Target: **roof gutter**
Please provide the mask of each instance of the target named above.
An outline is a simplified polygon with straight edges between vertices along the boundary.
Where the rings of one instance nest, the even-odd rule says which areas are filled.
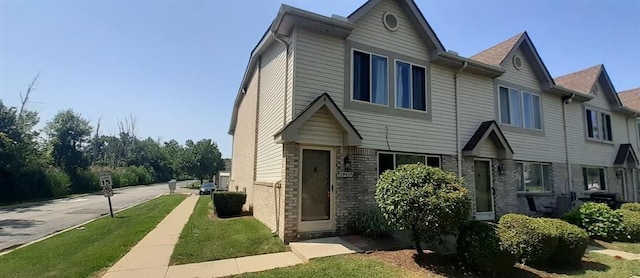
[[[506,72],[503,68],[496,66],[483,63],[469,58],[463,57],[453,53],[445,52],[438,52],[432,61],[433,63],[438,64],[445,66],[459,68],[466,63],[467,66],[465,67],[466,71],[494,78],[502,75]]]

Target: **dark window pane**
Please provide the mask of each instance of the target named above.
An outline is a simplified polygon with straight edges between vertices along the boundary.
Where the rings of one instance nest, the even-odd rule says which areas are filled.
[[[588,137],[593,138],[594,136],[593,127],[593,123],[592,119],[593,119],[592,115],[593,113],[592,111],[587,109],[586,111],[587,127]]]
[[[603,126],[606,130],[606,133],[604,134],[605,138],[603,139],[610,141],[612,141],[612,135],[611,122],[610,115],[606,114],[604,114],[604,118],[603,116],[605,123],[604,121]]]
[[[599,172],[600,190],[606,190],[606,186],[605,179],[604,169],[599,169]]]
[[[357,100],[366,101],[370,101],[370,55],[362,52],[354,51],[353,80],[353,99]]]
[[[427,157],[427,166],[439,168],[441,167],[440,164],[440,158],[438,157],[433,157],[429,156],[431,157]]]
[[[587,168],[584,168],[582,169],[583,173],[584,189],[584,190],[588,190],[589,185],[589,181],[588,177]]]
[[[378,168],[379,174],[382,174],[384,171],[389,170],[393,170],[394,168],[394,156],[395,155],[391,154],[380,153],[379,155]]]
[[[396,167],[401,165],[408,164],[414,164],[418,163],[425,164],[425,156],[423,155],[412,155],[400,154],[396,154]]]
[[[421,67],[416,66],[412,66],[412,70],[413,100],[413,109],[417,110],[426,111],[426,99],[425,76],[425,69]]]
[[[511,123],[510,119],[509,98],[509,91],[508,89],[504,87],[500,87],[499,97],[500,103],[500,119],[501,123],[505,124],[509,124]]]
[[[517,191],[525,192],[524,182],[524,178],[523,163],[517,163],[515,164],[516,172],[516,183]]]

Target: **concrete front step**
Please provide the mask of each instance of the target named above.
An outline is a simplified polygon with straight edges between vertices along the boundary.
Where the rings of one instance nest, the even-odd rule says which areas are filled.
[[[292,253],[299,257],[302,261],[307,262],[311,259],[332,256],[357,253],[361,253],[362,250],[338,237],[331,237],[327,238],[324,238],[309,240],[298,242],[292,242],[289,244]]]

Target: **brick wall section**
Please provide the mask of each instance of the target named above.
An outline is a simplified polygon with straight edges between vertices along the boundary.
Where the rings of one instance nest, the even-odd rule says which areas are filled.
[[[298,199],[299,173],[300,148],[298,144],[292,143],[288,143],[283,146],[284,157],[283,155],[283,173],[282,186],[281,190],[284,194],[280,201],[280,211],[281,215],[280,220],[280,226],[279,235],[284,242],[288,242],[296,240],[298,237],[298,220],[299,204]]]
[[[277,194],[281,190],[279,189],[275,193],[273,186],[269,184],[254,183],[253,188],[253,216],[267,226],[272,231],[276,229],[275,197],[277,199]]]
[[[349,172],[354,172],[353,178],[338,178],[336,192],[336,229],[339,234],[344,234],[349,232],[349,226],[356,218],[359,212],[363,210],[376,205],[375,200],[375,185],[377,181],[377,150],[352,147],[339,148],[337,159],[337,168],[338,172],[342,171]],[[351,169],[346,169],[344,163],[344,158],[348,155],[351,162]]]
[[[494,180],[494,186],[495,190],[494,201],[495,205],[496,219],[499,219],[502,215],[513,212],[517,212],[519,206],[518,201],[517,190],[515,183],[517,176],[515,168],[515,164],[513,160],[502,160],[492,159],[492,169]],[[504,173],[500,174],[498,170],[500,164],[504,167]]]

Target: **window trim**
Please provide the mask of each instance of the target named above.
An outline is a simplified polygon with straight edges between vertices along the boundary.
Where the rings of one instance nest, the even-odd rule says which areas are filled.
[[[427,165],[427,159],[431,157],[432,158],[438,158],[439,167],[438,168],[442,169],[442,156],[440,155],[429,154],[419,153],[397,152],[389,151],[378,151],[376,155],[376,170],[378,174],[377,173],[378,177],[381,173],[380,172],[380,154],[388,154],[393,155],[393,161],[394,169],[397,167],[396,162],[396,155],[400,154],[401,155],[423,156],[424,156],[425,160],[425,165]]]
[[[591,106],[583,105],[583,110],[582,115],[583,113],[584,129],[585,137],[588,142],[595,142],[607,144],[615,144],[613,132],[613,124],[612,113],[609,111]],[[598,137],[589,137],[589,127],[588,123],[589,123],[587,116],[587,110],[593,111],[595,113],[598,130]],[[602,115],[609,115],[611,129],[608,131],[611,137],[611,140],[604,139],[604,132],[603,119]]]
[[[516,185],[516,189],[517,193],[536,194],[552,193],[555,192],[552,171],[552,163],[545,162],[527,161],[515,161],[514,166],[517,164],[522,164],[522,172],[517,174],[520,174],[520,178],[524,192],[519,189],[520,185]],[[526,184],[524,180],[524,164],[533,164],[540,165],[540,170],[542,185],[542,191],[527,191]],[[549,191],[545,190],[544,171],[544,166],[549,166],[549,176],[550,180]]]
[[[535,132],[540,131],[544,131],[543,101],[543,99],[540,93],[534,92],[534,90],[518,88],[517,87],[503,84],[497,84],[496,88],[497,100],[497,114],[500,125],[521,129],[526,130],[530,130]],[[510,97],[510,90],[518,90],[519,99],[521,126],[510,123],[508,124],[503,122],[502,117],[501,97],[500,90],[501,88],[505,88],[508,92]],[[539,100],[539,106],[540,124],[541,128],[533,128],[525,127],[524,96],[525,93],[529,94],[533,96],[537,96]],[[533,117],[533,110],[531,112]],[[510,98],[509,103],[510,105]]]
[[[602,167],[596,166],[597,167],[591,166],[582,166],[583,184],[583,190],[586,192],[603,192],[607,191],[607,176],[608,178],[606,167]],[[600,175],[600,170],[602,170],[603,177],[599,179],[603,181],[604,181],[604,186],[600,185],[600,189],[594,190],[592,190],[588,189],[588,182],[584,177],[584,171],[588,170],[589,169],[594,169],[598,170],[598,174]],[[588,171],[587,173],[587,178],[588,176]]]
[[[393,62],[393,67],[394,77],[393,84],[394,98],[394,109],[409,111],[421,113],[429,113],[428,92],[428,72],[426,66],[395,58]],[[421,110],[412,108],[399,107],[397,101],[398,92],[397,91],[397,63],[399,62],[404,63],[410,65],[409,71],[411,80],[409,80],[410,90],[410,103],[413,108],[413,74],[412,67],[415,66],[420,67],[424,69],[425,93],[424,97],[425,101],[425,111]]]
[[[343,52],[343,73],[344,81],[341,87],[342,91],[344,109],[361,112],[379,115],[418,120],[431,123],[433,114],[431,85],[431,63],[427,56],[423,57],[417,57],[409,56],[399,53],[346,39],[345,38]],[[393,88],[395,77],[395,72],[388,66],[388,72],[389,80],[388,84],[389,98],[389,105],[385,106],[377,105],[370,105],[370,103],[351,101],[352,87],[351,74],[352,68],[352,48],[358,50],[365,50],[365,52],[373,52],[389,58],[389,66],[394,66],[391,63],[393,59],[400,59],[405,61],[409,61],[415,64],[424,66],[426,70],[426,95],[427,112],[423,113],[417,112],[420,110],[402,110],[394,108],[395,98],[395,93]]]
[[[636,133],[637,145],[635,146],[640,146],[640,120],[636,120],[635,123]],[[640,182],[639,185],[640,187]]]
[[[374,53],[374,52],[362,50],[355,47],[351,47],[350,52],[351,61],[350,64],[350,88],[350,101],[359,103],[377,105],[377,106],[386,107],[390,106],[390,92],[388,88],[389,80],[390,77],[388,68],[390,58],[384,55]],[[372,83],[373,83],[372,76],[372,59],[374,55],[376,56],[385,58],[387,62],[387,71],[386,75],[387,83],[386,93],[387,97],[387,104],[383,104],[377,103],[371,101],[367,101],[359,100],[354,98],[354,85],[355,80],[354,76],[354,55],[356,51],[369,55],[369,99],[372,99],[373,90]]]

